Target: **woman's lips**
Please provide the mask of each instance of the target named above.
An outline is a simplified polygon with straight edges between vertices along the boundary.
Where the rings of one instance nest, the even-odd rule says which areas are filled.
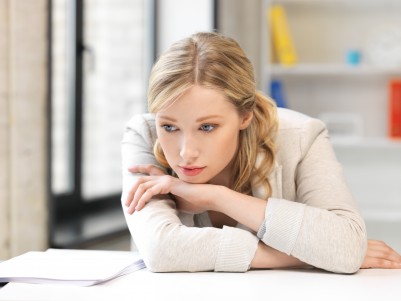
[[[182,167],[180,166],[179,168],[182,173],[187,176],[195,176],[199,174],[203,171],[205,167]]]

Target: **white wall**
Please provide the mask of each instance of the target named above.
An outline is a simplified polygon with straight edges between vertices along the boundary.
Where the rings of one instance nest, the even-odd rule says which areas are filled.
[[[209,31],[213,30],[213,0],[162,0],[158,2],[157,38],[157,55],[159,55],[169,47],[174,42],[188,36],[193,33],[200,31]]]

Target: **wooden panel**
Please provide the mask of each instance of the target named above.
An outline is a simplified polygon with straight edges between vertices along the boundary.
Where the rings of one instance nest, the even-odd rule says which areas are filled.
[[[9,164],[9,135],[8,100],[8,37],[8,0],[0,0],[0,80],[0,260],[5,259],[9,257],[9,207],[8,203],[9,199],[9,183],[8,178]]]
[[[14,256],[32,250],[41,250],[47,248],[47,226],[48,212],[46,179],[47,175],[47,159],[46,132],[48,120],[46,115],[47,107],[47,45],[48,41],[47,30],[47,15],[48,5],[47,0],[14,0],[9,2],[10,8],[10,112],[11,117],[10,142],[11,150],[10,154],[11,220],[11,255]]]

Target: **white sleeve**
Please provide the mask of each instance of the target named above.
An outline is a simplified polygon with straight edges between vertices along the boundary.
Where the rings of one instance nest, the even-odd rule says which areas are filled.
[[[328,138],[328,134],[323,124],[319,125],[316,120],[310,123],[313,130],[306,128],[300,140],[301,149],[303,153],[296,167],[295,181],[297,200],[293,201],[282,199],[269,199],[265,214],[265,221],[258,231],[258,236],[265,244],[295,257],[313,266],[330,271],[344,273],[353,273],[359,269],[365,256],[367,242],[365,224],[356,207],[352,196],[347,186],[342,173],[342,169],[336,158]]]
[[[143,258],[148,269],[155,272],[194,271],[205,271],[212,270],[219,271],[242,272],[247,271],[256,251],[259,239],[250,232],[240,229],[228,227],[221,229],[209,227],[202,228],[190,227],[183,224],[172,200],[155,200],[147,204],[144,209],[131,215],[127,214],[124,203],[127,194],[138,176],[130,173],[127,169],[130,165],[141,164],[154,164],[158,165],[152,152],[154,139],[154,121],[148,117],[141,115],[131,119],[126,128],[122,142],[123,174],[123,191],[121,200],[125,217],[131,234],[140,253]]]

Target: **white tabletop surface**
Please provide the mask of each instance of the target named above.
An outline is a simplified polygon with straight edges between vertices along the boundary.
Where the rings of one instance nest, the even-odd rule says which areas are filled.
[[[84,287],[10,283],[0,290],[0,300],[50,300],[54,301],[61,300],[225,300],[345,300],[401,300],[401,270],[362,270],[353,275],[340,275],[317,270],[268,270],[250,271],[246,273],[216,273],[212,272],[196,273],[153,273],[144,269],[99,285]]]

